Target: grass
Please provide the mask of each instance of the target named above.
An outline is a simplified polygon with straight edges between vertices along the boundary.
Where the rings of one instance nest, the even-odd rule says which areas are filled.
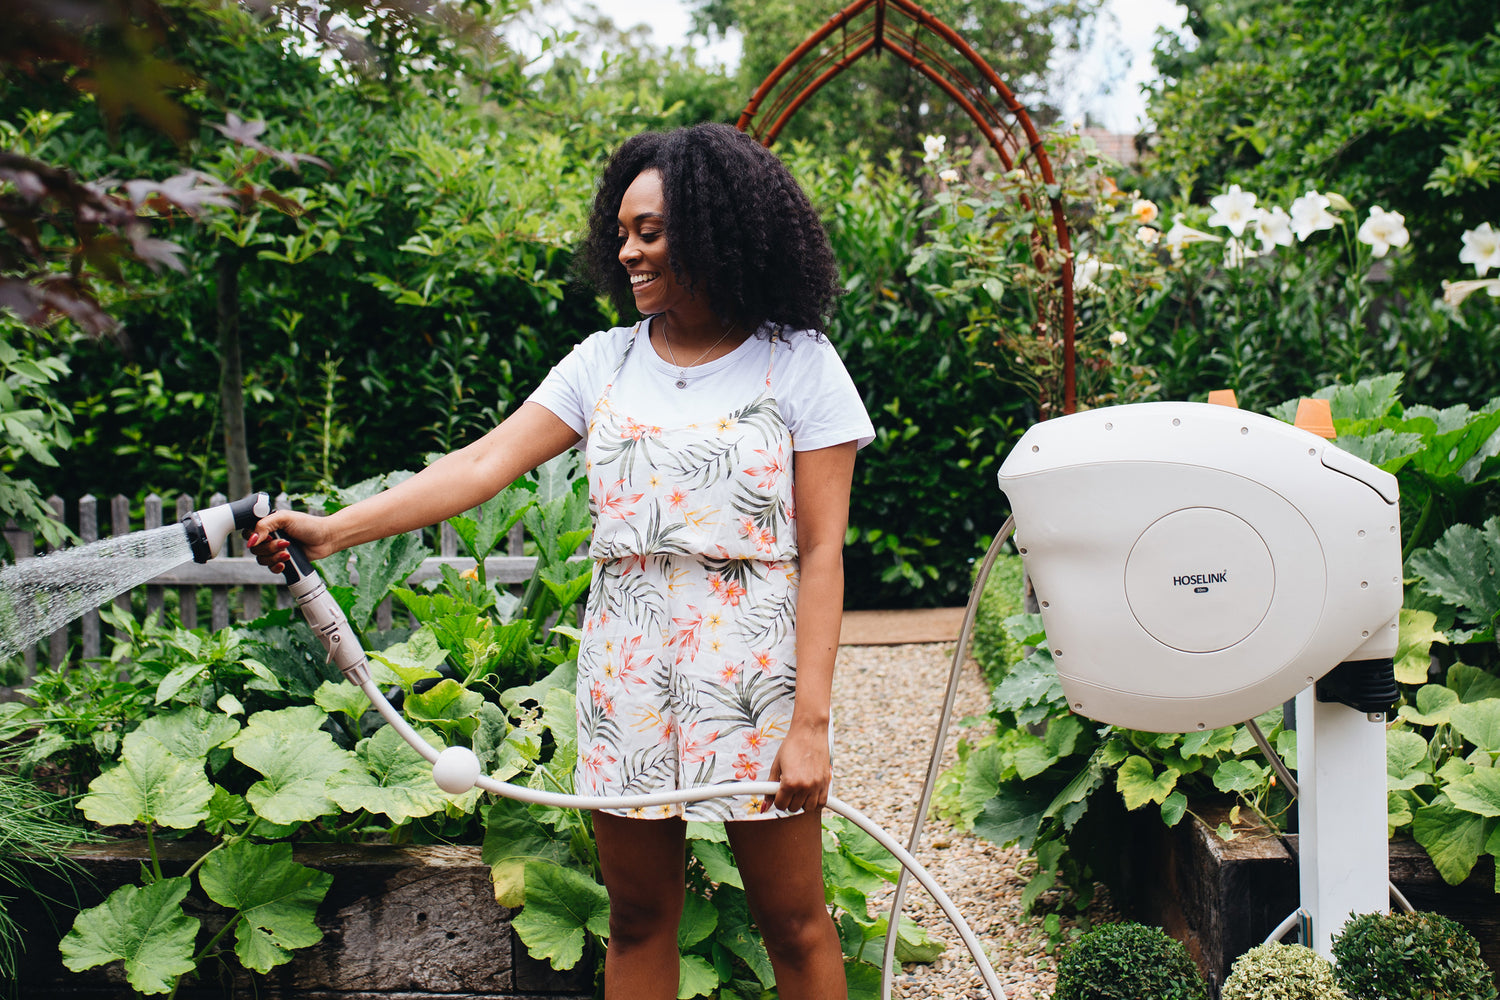
[[[14,750],[0,748],[0,983],[14,984],[17,978],[19,958],[24,945],[19,927],[9,911],[9,906],[22,890],[30,891],[24,873],[40,864],[58,871],[65,870],[67,863],[62,853],[66,847],[86,838],[85,832],[67,821],[63,801],[39,788],[28,778],[21,775],[16,767]]]

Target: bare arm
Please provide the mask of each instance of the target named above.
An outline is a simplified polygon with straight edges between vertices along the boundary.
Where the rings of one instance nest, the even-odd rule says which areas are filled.
[[[357,544],[434,524],[482,504],[530,470],[568,449],[580,439],[577,433],[547,408],[528,402],[482,438],[435,461],[421,472],[392,488],[323,518],[289,511],[277,511],[260,521],[250,542],[261,562],[279,572],[285,561],[285,543],[265,541],[269,532],[280,529],[303,544],[309,558],[319,559]]]
[[[843,551],[856,449],[852,442],[794,455],[795,500],[800,571],[796,626],[797,684],[793,719],[769,776],[783,784],[775,803],[781,809],[814,809],[826,804],[832,775],[828,744],[832,681],[841,625],[844,586]]]

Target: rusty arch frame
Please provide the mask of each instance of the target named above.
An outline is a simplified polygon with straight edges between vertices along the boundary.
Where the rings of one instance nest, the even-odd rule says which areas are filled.
[[[759,85],[741,114],[737,126],[770,147],[791,118],[823,86],[863,57],[888,52],[925,76],[969,115],[1007,170],[1024,169],[1030,190],[1020,193],[1023,206],[1040,216],[1039,203],[1048,203],[1057,243],[1062,311],[1063,355],[1063,413],[1074,412],[1076,401],[1074,278],[1071,245],[1063,203],[1047,189],[1057,190],[1055,176],[1043,142],[1027,112],[995,70],[952,28],[910,0],[854,0],[796,47]],[[932,46],[923,31],[946,43],[946,52]],[[1037,247],[1039,262],[1045,259],[1047,246]]]

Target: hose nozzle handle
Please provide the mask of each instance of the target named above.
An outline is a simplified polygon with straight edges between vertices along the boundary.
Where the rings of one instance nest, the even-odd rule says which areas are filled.
[[[370,680],[368,663],[362,646],[343,610],[327,587],[298,542],[281,531],[273,531],[270,538],[288,541],[288,561],[282,571],[287,588],[314,634],[326,650],[329,660],[333,661],[348,680],[359,687]]]
[[[195,563],[204,563],[218,555],[230,531],[250,529],[262,518],[271,514],[271,499],[267,492],[255,492],[239,500],[192,512],[181,518]]]

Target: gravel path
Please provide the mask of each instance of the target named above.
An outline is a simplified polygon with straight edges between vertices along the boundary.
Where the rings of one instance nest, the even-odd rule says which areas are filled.
[[[953,656],[952,643],[896,646],[843,646],[840,650],[833,691],[835,719],[835,794],[861,810],[905,844],[921,792]],[[1053,993],[1056,952],[1042,926],[1041,916],[1023,916],[1018,902],[1032,865],[1024,850],[999,848],[972,835],[959,833],[943,821],[929,819],[917,857],[949,894],[984,945],[1010,1000],[1048,1000]],[[908,964],[896,978],[895,997],[987,1000],[988,993],[959,936],[924,889],[913,880],[905,895],[904,912],[949,946],[933,965]],[[944,757],[951,764],[959,735],[967,732],[972,740],[985,732],[984,722],[965,730],[956,723],[968,717],[984,717],[989,693],[972,662],[963,674]],[[872,915],[889,905],[889,893],[872,902]],[[1064,935],[1076,921],[1063,919]]]

